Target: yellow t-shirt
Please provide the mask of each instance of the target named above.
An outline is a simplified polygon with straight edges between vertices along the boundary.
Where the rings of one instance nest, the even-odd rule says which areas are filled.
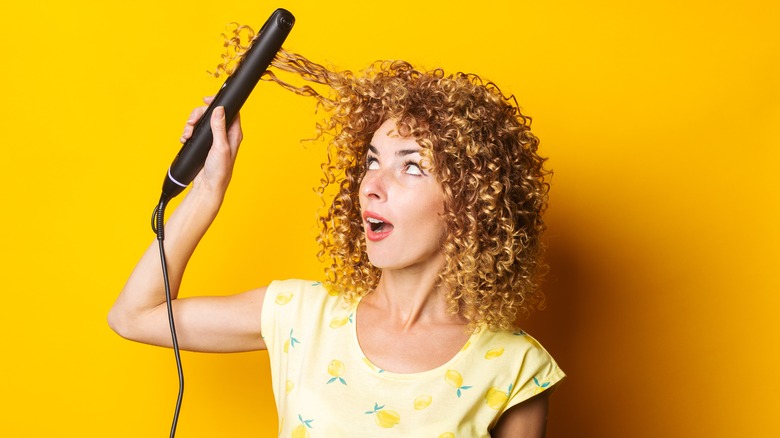
[[[550,387],[563,378],[564,374],[540,344],[525,333],[482,330],[474,334],[459,352],[444,365],[424,372],[401,374],[384,371],[371,363],[360,350],[355,329],[355,304],[347,308],[340,297],[329,295],[320,283],[299,280],[275,281],[268,288],[262,311],[262,332],[271,360],[272,381],[279,417],[279,437],[387,437],[391,436],[443,438],[448,437],[487,437],[501,414],[511,407]]]

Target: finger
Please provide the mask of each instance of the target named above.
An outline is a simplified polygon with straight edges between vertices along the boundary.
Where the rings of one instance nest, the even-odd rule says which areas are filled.
[[[213,142],[212,149],[219,153],[229,152],[230,148],[227,136],[225,115],[223,106],[219,106],[213,109],[210,122],[213,136]]]
[[[241,142],[243,138],[243,133],[241,123],[240,113],[238,113],[228,129],[227,134],[228,144],[231,150],[231,155],[234,159],[236,155]]]
[[[193,109],[186,122],[180,141],[183,143],[190,138],[194,130],[194,127],[206,111],[208,106],[200,106]]]
[[[186,123],[181,137],[180,138],[180,143],[185,143],[191,136],[198,121],[203,115],[207,109],[209,104],[214,100],[215,95],[203,97],[202,101],[208,105],[204,106],[200,106],[194,109],[191,113]]]
[[[209,122],[213,136],[213,141],[203,168],[193,182],[193,186],[208,187],[211,189],[225,189],[230,180],[231,176],[233,163],[226,135],[226,124],[224,107],[218,106],[211,111]]]

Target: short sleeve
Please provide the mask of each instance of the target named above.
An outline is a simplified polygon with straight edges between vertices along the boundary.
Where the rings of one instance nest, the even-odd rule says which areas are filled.
[[[510,391],[508,402],[504,411],[540,393],[549,389],[565,378],[565,374],[559,367],[550,354],[531,336],[523,332],[518,332],[514,336],[520,336],[522,341],[528,344],[522,351],[522,365],[517,375],[517,380]]]
[[[283,282],[277,281],[273,281],[266,289],[261,315],[261,335],[269,352],[273,351],[279,343],[278,316],[278,305],[277,303],[280,299],[280,288],[283,289]]]
[[[280,349],[284,349],[286,343],[296,344],[298,340],[289,333],[293,329],[311,328],[316,327],[321,316],[321,311],[328,296],[320,282],[292,279],[288,280],[274,281],[267,287],[261,314],[261,334],[271,357],[280,354]]]

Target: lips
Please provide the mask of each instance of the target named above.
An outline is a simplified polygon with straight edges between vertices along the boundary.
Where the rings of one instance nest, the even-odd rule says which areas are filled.
[[[384,218],[374,213],[368,211],[363,213],[363,217],[365,224],[365,233],[368,240],[376,242],[385,238],[392,233],[394,226]]]

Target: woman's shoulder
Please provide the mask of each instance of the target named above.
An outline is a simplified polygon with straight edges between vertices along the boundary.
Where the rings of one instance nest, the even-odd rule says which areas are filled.
[[[332,307],[336,308],[343,307],[342,300],[338,294],[330,293],[322,282],[302,279],[288,279],[286,280],[278,280],[271,282],[267,288],[266,293],[264,306],[302,310],[306,309],[316,311]]]
[[[284,294],[305,293],[312,290],[325,290],[324,286],[321,282],[317,281],[302,279],[285,279],[283,280],[274,280],[268,285],[267,292],[273,294]]]
[[[285,342],[293,337],[291,330],[295,331],[296,337],[312,331],[316,331],[325,326],[334,318],[347,311],[340,296],[329,294],[326,288],[321,282],[301,279],[290,279],[271,282],[267,288],[262,308],[261,329],[269,351],[273,350],[273,345]]]
[[[476,337],[473,347],[470,364],[476,369],[492,373],[500,380],[505,379],[504,387],[509,388],[508,392],[521,395],[518,400],[522,400],[549,388],[565,377],[565,373],[559,368],[555,360],[541,344],[533,337],[524,331],[520,330],[510,331],[490,331],[486,329]]]
[[[539,341],[526,332],[520,329],[512,331],[500,330],[494,331],[486,329],[482,329],[474,338],[474,347],[482,352],[485,359],[489,360],[501,356],[506,355],[514,357],[521,357],[527,359],[535,359],[543,361],[553,361],[552,357],[542,345]]]

